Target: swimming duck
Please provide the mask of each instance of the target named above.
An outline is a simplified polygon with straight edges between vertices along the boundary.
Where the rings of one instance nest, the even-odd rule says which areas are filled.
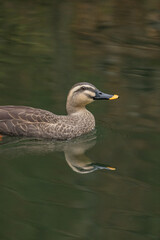
[[[57,115],[45,110],[24,106],[14,106],[10,105],[4,106],[0,106],[0,134],[4,135],[17,136],[23,136],[39,138],[45,138],[61,140],[65,140],[80,136],[80,135],[85,134],[91,131],[95,128],[95,119],[91,112],[86,109],[86,105],[96,100],[111,100],[116,99],[120,96],[116,95],[111,95],[104,93],[100,91],[93,85],[85,82],[81,82],[74,85],[69,92],[66,105],[67,115]]]

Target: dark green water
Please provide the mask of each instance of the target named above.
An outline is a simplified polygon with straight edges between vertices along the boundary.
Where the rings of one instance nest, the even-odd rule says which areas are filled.
[[[82,81],[90,82],[103,91],[109,93],[117,93],[121,97],[116,101],[96,102],[88,107],[95,116],[96,120],[96,131],[88,135],[68,142],[36,141],[32,139],[23,139],[4,137],[0,143],[0,240],[7,240],[56,239],[145,240],[158,240],[160,236],[160,188],[159,184],[160,162],[160,26],[159,1],[103,1],[15,1],[0,1],[0,105],[26,105],[46,109],[58,114],[64,114],[66,97],[69,89],[75,83]],[[98,166],[106,166],[115,167],[117,171],[110,171],[103,169],[92,171]]]

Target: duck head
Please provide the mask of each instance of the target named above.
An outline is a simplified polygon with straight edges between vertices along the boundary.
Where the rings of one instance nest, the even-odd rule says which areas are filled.
[[[119,96],[114,94],[114,95],[107,94],[102,92],[99,90],[93,85],[89,83],[85,82],[81,82],[74,85],[69,92],[67,99],[67,106],[66,106],[68,114],[74,113],[81,110],[85,108],[86,105],[96,100],[113,100],[119,98]]]

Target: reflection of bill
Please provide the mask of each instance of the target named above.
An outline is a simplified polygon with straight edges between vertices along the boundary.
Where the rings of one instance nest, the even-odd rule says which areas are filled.
[[[0,139],[0,149],[1,153],[4,151],[10,153],[13,151],[20,155],[22,154],[33,153],[44,153],[58,151],[63,151],[65,156],[66,161],[73,171],[74,171],[81,174],[90,173],[96,170],[100,170],[104,169],[109,170],[115,170],[115,168],[110,167],[103,164],[95,163],[89,158],[85,155],[85,152],[96,144],[96,138],[95,131],[93,131],[93,132],[83,136],[73,139],[69,141],[53,141],[39,140],[27,138],[16,138],[3,136],[5,137],[1,138]]]

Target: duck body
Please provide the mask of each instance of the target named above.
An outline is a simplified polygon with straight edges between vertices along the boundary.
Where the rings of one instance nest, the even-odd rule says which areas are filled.
[[[86,104],[87,104],[95,100],[96,94],[97,89],[91,84],[87,83],[78,83],[72,87],[68,95],[67,102],[66,106],[68,115],[57,115],[45,110],[30,107],[22,106],[14,106],[10,105],[4,106],[0,106],[0,134],[4,135],[17,136],[21,136],[39,138],[44,138],[62,140],[70,139],[92,131],[95,127],[95,119],[91,112],[90,112],[85,108]],[[112,98],[116,95],[110,95],[106,94],[108,97]]]
[[[0,132],[2,135],[19,136],[33,137],[40,138],[52,138],[62,140],[73,138],[89,132],[93,130],[95,126],[95,120],[93,115],[87,110],[80,112],[75,113],[68,115],[57,115],[45,110],[34,108],[23,106],[0,106]]]

